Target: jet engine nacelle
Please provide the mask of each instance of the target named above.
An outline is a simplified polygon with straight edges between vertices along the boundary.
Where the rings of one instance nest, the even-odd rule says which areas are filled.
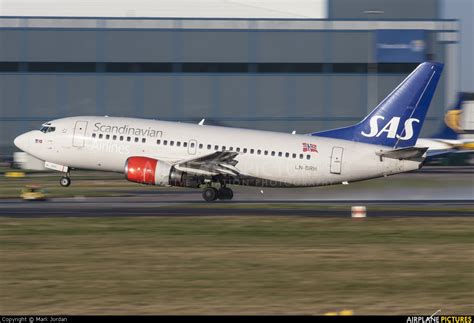
[[[151,185],[171,186],[194,187],[198,187],[202,180],[198,177],[178,170],[168,163],[151,158],[138,156],[134,156],[128,158],[125,164],[125,176],[127,180],[134,182]]]

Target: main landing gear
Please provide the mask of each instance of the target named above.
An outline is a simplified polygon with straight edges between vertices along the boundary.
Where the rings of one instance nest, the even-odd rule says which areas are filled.
[[[71,182],[71,180],[68,172],[66,175],[67,176],[62,176],[60,179],[60,184],[62,187],[66,187],[70,186]]]
[[[213,187],[208,187],[204,189],[203,194],[202,194],[205,201],[209,202],[214,201],[218,199],[223,200],[231,200],[233,197],[233,191],[229,188],[228,188],[224,186],[219,189],[217,189]]]

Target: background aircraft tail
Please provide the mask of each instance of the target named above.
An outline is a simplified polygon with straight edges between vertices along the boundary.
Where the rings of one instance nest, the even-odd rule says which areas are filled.
[[[367,143],[377,145],[389,146],[395,148],[409,147],[414,146],[421,130],[426,114],[433,96],[443,68],[443,63],[425,62],[421,64],[384,99],[370,114],[357,124],[352,126],[314,133],[310,135],[317,136],[335,138]]]
[[[454,140],[458,139],[459,135],[464,132],[460,124],[461,115],[462,109],[462,105],[464,101],[469,100],[469,98],[473,97],[473,93],[460,92],[458,95],[458,98],[453,108],[448,111],[445,115],[441,128],[435,135],[431,136],[431,138],[443,139]]]

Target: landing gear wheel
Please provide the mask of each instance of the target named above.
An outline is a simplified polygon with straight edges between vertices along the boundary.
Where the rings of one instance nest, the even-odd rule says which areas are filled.
[[[218,194],[218,198],[221,200],[231,200],[233,197],[233,193],[232,189],[225,187],[223,187],[219,189]]]
[[[60,178],[60,184],[62,187],[66,187],[70,186],[71,182],[71,179],[68,177],[63,176],[63,177]]]
[[[210,202],[214,201],[216,200],[218,196],[218,190],[212,187],[209,187],[204,190],[202,195],[205,201]]]

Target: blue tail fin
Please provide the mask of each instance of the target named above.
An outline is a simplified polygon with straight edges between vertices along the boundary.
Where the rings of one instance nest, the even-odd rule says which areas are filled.
[[[380,103],[369,115],[356,125],[320,132],[312,133],[313,136],[317,136],[335,138],[367,143],[377,145],[381,145],[399,148],[414,146],[421,130],[424,120],[443,68],[443,64],[439,63],[425,62],[421,64]]]

